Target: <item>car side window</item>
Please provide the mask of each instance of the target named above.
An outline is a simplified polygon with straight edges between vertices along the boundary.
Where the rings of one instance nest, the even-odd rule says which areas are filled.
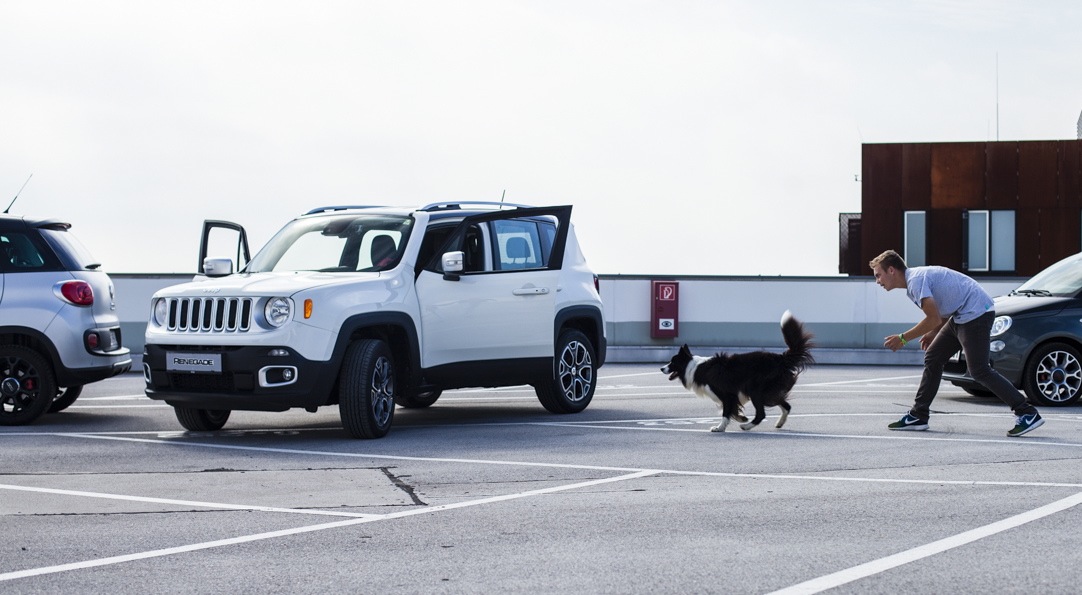
[[[495,254],[494,262],[496,270],[506,271],[545,268],[547,264],[548,251],[543,249],[542,235],[538,221],[509,219],[510,220],[497,220],[492,223],[494,231]]]
[[[42,270],[46,268],[47,261],[35,244],[24,233],[5,233],[0,235],[0,258],[3,262],[5,269],[13,272]]]

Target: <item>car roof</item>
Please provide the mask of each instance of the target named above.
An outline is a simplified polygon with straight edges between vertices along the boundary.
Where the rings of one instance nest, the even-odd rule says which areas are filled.
[[[16,215],[6,214],[0,214],[0,226],[9,229],[20,227],[24,225],[31,228],[41,228],[48,227],[56,229],[67,229],[71,227],[71,224],[63,220],[57,218]]]
[[[434,220],[452,218],[460,218],[476,214],[486,213],[498,210],[511,210],[521,208],[533,208],[529,205],[511,203],[476,201],[450,201],[434,203],[418,207],[410,207],[379,205],[339,205],[319,207],[304,213],[304,217],[316,215],[344,212],[357,212],[366,211],[376,214],[387,214],[408,216],[418,211],[430,212],[430,218]]]

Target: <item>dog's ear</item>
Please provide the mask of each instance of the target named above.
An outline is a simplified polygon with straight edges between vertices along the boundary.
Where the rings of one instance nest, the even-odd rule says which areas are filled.
[[[681,353],[683,353],[690,354],[690,350],[687,344],[685,342],[681,348]]]

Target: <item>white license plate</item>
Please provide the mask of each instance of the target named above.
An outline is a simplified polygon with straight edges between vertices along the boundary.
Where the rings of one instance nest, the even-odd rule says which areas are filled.
[[[177,371],[201,373],[221,373],[222,369],[222,355],[219,353],[189,353],[167,352],[166,357],[166,367],[167,371]]]

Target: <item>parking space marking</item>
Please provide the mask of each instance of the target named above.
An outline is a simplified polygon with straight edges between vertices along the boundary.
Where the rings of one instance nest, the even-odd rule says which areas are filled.
[[[1035,509],[943,539],[801,583],[776,591],[771,595],[805,595],[817,593],[864,578],[925,558],[950,550],[1071,508],[1082,503],[1082,492]]]
[[[219,509],[298,514],[324,516],[335,516],[357,518],[364,518],[378,516],[370,514],[274,507],[206,502],[148,497],[70,490],[6,484],[0,484],[0,490],[20,491],[69,496],[137,502],[186,506]]]
[[[262,533],[137,553],[0,574],[0,582],[29,577],[104,566],[173,555],[263,540],[346,527],[356,525],[434,513],[543,495],[647,477],[657,472],[642,469],[633,473],[557,486],[430,507],[421,508],[380,515]]]
[[[408,456],[262,447],[136,437],[122,433],[49,433],[39,434],[80,439],[91,439],[312,456],[324,456],[411,461],[470,463],[474,464],[591,470],[621,473],[612,477],[438,506],[415,509],[382,515],[368,515],[346,520],[230,538],[138,553],[0,574],[0,581],[122,563],[299,534],[486,504],[656,475],[673,475],[732,478],[934,485],[997,486],[1082,489],[1081,483],[1028,482],[823,476],[644,469],[610,466],[517,461]],[[790,587],[792,593],[814,593],[869,576],[909,562],[933,555],[1072,507],[1082,502],[1082,492],[1053,504],[939,541]],[[794,436],[987,442],[1018,444],[1019,440],[989,440],[917,437],[832,435],[779,432],[770,436]],[[557,422],[514,424],[615,429],[604,422]],[[234,505],[221,505],[225,508],[293,513],[298,510]],[[97,493],[31,488],[27,491],[48,491],[76,496],[103,497]],[[195,504],[209,504],[122,496],[118,499]],[[1022,443],[1077,447],[1081,445],[1066,443],[1044,443],[1025,439]],[[675,428],[614,428],[619,429],[668,429],[672,431],[688,431]],[[20,486],[0,486],[0,488],[24,489]],[[628,423],[627,419],[607,423]],[[702,418],[687,418],[692,421]]]
[[[100,435],[74,434],[56,434],[66,437],[121,441],[230,450],[311,456],[322,456],[387,460],[431,462],[445,462],[502,466],[516,466],[613,472],[737,478],[829,481],[877,483],[926,484],[945,485],[1077,488],[1082,489],[1082,483],[1035,482],[959,480],[886,478],[839,476],[825,476],[697,471],[655,468],[651,469],[547,462],[429,457],[292,449],[221,444]],[[911,440],[918,440],[921,438],[907,438]],[[1067,444],[1071,446],[1082,446],[1077,444]]]

